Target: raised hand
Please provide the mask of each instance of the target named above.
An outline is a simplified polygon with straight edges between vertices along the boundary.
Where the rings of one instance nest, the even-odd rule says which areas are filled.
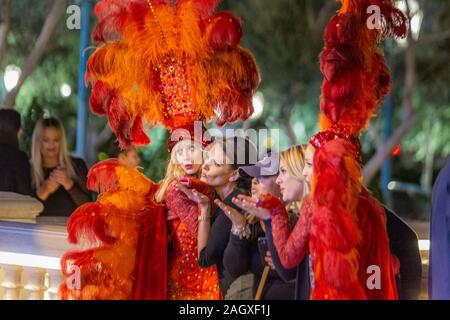
[[[194,189],[190,189],[186,184],[187,183],[180,182],[175,183],[175,188],[180,191],[184,193],[190,200],[198,204],[199,206],[204,207],[209,207],[210,203],[210,201],[208,197]]]
[[[232,200],[235,205],[252,215],[264,220],[266,220],[270,219],[270,213],[268,209],[259,207],[257,205],[257,200],[245,195],[237,195],[239,196],[233,198]]]
[[[244,215],[239,212],[235,209],[225,204],[221,201],[217,199],[213,201],[217,206],[221,208],[225,214],[231,221],[233,225],[238,226],[245,226],[246,224],[246,219]]]
[[[49,194],[53,194],[60,186],[60,184],[56,178],[52,175],[51,174],[45,182],[45,191]]]
[[[73,186],[74,182],[69,176],[68,178],[66,172],[62,169],[61,168],[57,168],[51,172],[51,177],[56,180],[56,181],[58,184],[63,186],[66,190],[70,190]]]
[[[265,261],[272,270],[275,270],[275,266],[273,262],[272,255],[271,257],[271,253],[272,252],[268,251],[267,250],[266,255],[264,258]]]
[[[177,180],[179,184],[181,184],[187,187],[187,188],[191,188],[192,186],[192,179],[186,176],[183,176],[181,177]]]

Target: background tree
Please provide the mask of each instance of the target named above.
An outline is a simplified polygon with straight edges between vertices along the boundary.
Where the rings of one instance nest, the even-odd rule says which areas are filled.
[[[54,0],[52,7],[46,18],[40,33],[31,51],[23,63],[20,76],[17,84],[6,96],[3,102],[3,106],[7,108],[13,108],[15,105],[16,98],[24,82],[33,71],[44,52],[55,28],[65,8],[65,0]],[[5,6],[6,10],[10,10],[10,2],[6,2]],[[28,11],[29,10],[22,10],[21,14]],[[6,14],[7,18],[9,18],[7,12]]]

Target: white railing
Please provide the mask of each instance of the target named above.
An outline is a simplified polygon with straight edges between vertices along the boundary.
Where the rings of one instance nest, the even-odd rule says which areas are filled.
[[[58,288],[62,280],[62,274],[60,268],[60,258],[70,247],[67,241],[66,226],[60,220],[58,226],[50,222],[33,224],[29,223],[5,222],[0,220],[0,300],[51,300],[58,299]]]

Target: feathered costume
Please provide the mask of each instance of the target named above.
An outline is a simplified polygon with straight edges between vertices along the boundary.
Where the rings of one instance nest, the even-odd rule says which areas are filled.
[[[388,67],[378,44],[386,36],[404,36],[406,32],[406,18],[403,13],[394,7],[392,0],[340,0],[342,7],[328,24],[324,33],[325,45],[320,55],[320,66],[324,77],[320,107],[322,131],[312,137],[310,143],[316,148],[313,166],[314,173],[312,199],[306,199],[299,222],[290,235],[287,225],[287,216],[282,202],[272,196],[265,196],[257,205],[270,209],[273,223],[274,241],[283,263],[288,267],[300,263],[308,249],[312,260],[314,280],[311,299],[397,299],[393,267],[386,228],[386,218],[383,206],[362,186],[359,135],[380,104],[382,98],[389,92],[391,81]],[[369,29],[370,5],[376,5],[382,14],[377,29]]]
[[[218,125],[248,118],[253,113],[252,98],[261,78],[252,54],[238,45],[243,34],[240,20],[229,12],[214,12],[220,0],[100,0],[94,9],[99,21],[93,32],[93,40],[101,44],[89,58],[85,78],[92,87],[90,101],[91,111],[100,116],[105,115],[122,148],[151,143],[143,128],[143,119],[151,126],[161,124],[171,131],[190,125],[196,120],[207,122],[215,117]],[[63,299],[167,299],[167,239],[165,207],[153,202],[157,186],[136,170],[119,166],[116,160],[107,160],[96,165],[90,170],[88,186],[90,190],[100,192],[97,201],[78,208],[72,215],[68,223],[69,241],[90,249],[69,251],[61,259],[62,272],[68,277],[77,275],[77,266],[81,273],[81,287],[72,287],[73,283],[62,283],[60,292]]]
[[[131,169],[120,166],[116,159],[108,159],[93,166],[89,171],[87,186],[89,190],[101,193],[96,202],[86,204],[78,208],[70,217],[67,225],[69,242],[91,247],[85,250],[71,250],[61,258],[62,271],[66,276],[77,275],[73,267],[79,267],[81,287],[77,288],[75,283],[63,282],[60,289],[61,299],[165,299],[166,289],[165,275],[167,267],[166,251],[167,241],[164,206],[156,204],[151,200],[157,186],[135,169]]]
[[[394,0],[341,0],[342,6],[337,15],[330,20],[324,32],[324,47],[320,55],[320,67],[324,76],[320,108],[322,131],[311,139],[311,144],[316,147],[313,166],[314,170],[313,187],[313,209],[309,245],[313,261],[314,287],[312,293],[312,299],[397,299],[397,295],[386,227],[386,219],[383,206],[364,189],[362,182],[359,135],[379,106],[383,97],[389,92],[391,83],[390,73],[379,45],[380,41],[389,36],[402,37],[406,35],[406,18],[400,10],[394,7]],[[381,12],[380,21],[373,20],[377,9]]]

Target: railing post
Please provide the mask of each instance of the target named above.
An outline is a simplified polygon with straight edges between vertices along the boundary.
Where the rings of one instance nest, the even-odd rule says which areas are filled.
[[[23,287],[22,282],[22,276],[23,268],[19,266],[13,265],[2,265],[3,273],[4,273],[2,281],[0,284],[0,286],[3,290],[3,295],[2,300],[21,300],[21,292]]]
[[[25,294],[25,300],[44,300],[44,295],[47,288],[45,285],[45,279],[46,273],[45,269],[32,267],[25,267],[25,284],[24,288]]]
[[[47,293],[47,298],[50,300],[59,300],[59,287],[62,282],[64,279],[61,270],[48,270],[49,282]]]

